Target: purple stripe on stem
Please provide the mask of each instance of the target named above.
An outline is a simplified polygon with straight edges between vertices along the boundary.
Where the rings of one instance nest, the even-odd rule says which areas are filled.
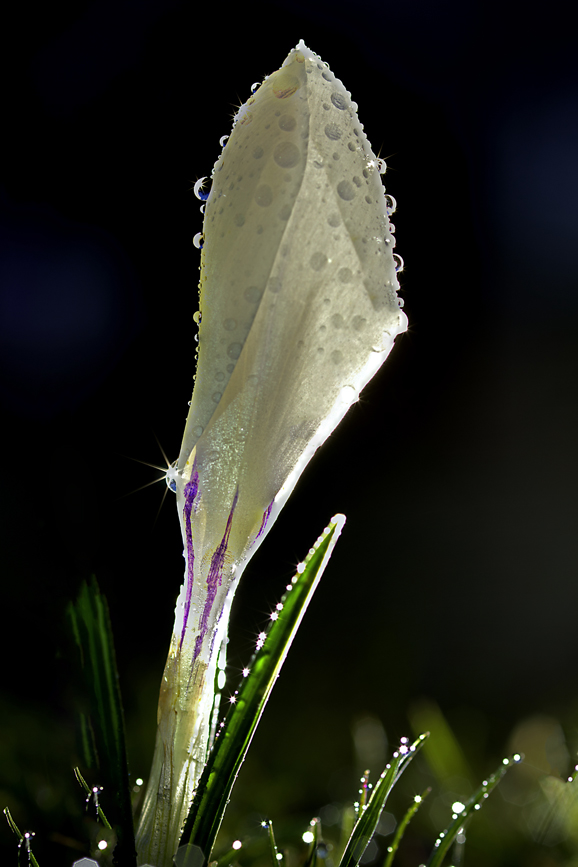
[[[207,580],[208,591],[203,611],[199,621],[199,632],[197,636],[193,656],[194,661],[199,654],[207,630],[209,618],[218,587],[222,582],[222,572],[230,534],[233,516],[238,499],[238,488],[237,488],[223,537],[212,557]]]
[[[185,601],[185,607],[182,632],[179,645],[179,649],[182,647],[188,619],[194,580],[194,555],[191,522],[191,515],[196,497],[198,492],[199,482],[199,475],[194,465],[193,470],[190,480],[184,488],[184,496],[185,500],[184,511],[184,517],[186,532],[187,560],[187,587]]]
[[[255,538],[258,539],[264,532],[269,518],[271,513],[272,508],[274,501],[272,501],[269,505],[266,510],[263,514],[261,525],[259,530]]]

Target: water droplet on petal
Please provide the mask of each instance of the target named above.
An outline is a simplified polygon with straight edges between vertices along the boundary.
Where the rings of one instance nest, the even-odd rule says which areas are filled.
[[[404,266],[404,262],[402,258],[399,254],[395,253],[394,252],[393,256],[395,267],[396,272],[399,272],[403,270]]]
[[[194,246],[198,248],[198,249],[202,249],[204,240],[203,232],[199,232],[194,235],[193,242]]]
[[[334,92],[331,96],[331,102],[337,109],[341,110],[345,110],[347,107],[347,101],[346,97],[342,94],[338,92]]]
[[[253,93],[259,88],[260,84],[259,82],[256,82],[252,84],[250,89],[251,91],[251,93]]]
[[[175,493],[177,489],[177,480],[178,472],[176,467],[177,461],[175,461],[168,467],[165,479],[167,486],[171,491]]]
[[[337,186],[337,192],[341,199],[345,201],[351,201],[355,196],[355,191],[351,183],[346,180],[342,180]]]
[[[229,135],[225,135],[220,138],[219,143],[222,146],[220,147],[224,147],[226,143],[229,138]]]
[[[395,198],[390,194],[388,193],[385,195],[386,203],[387,214],[390,215],[395,211],[397,207],[397,203]]]
[[[207,175],[198,179],[194,185],[193,190],[196,197],[205,202],[208,198],[210,191],[205,191],[202,189],[206,180],[207,180]]]
[[[387,169],[387,165],[385,160],[381,158],[378,158],[377,161],[377,166],[376,166],[380,174],[384,174],[385,173]]]

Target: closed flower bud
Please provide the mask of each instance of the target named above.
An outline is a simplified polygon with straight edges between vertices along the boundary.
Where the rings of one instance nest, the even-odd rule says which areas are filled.
[[[238,113],[229,138],[216,164],[205,209],[201,258],[200,327],[196,381],[175,475],[186,562],[185,580],[177,604],[175,626],[161,694],[155,762],[138,836],[139,849],[153,864],[170,865],[195,784],[205,759],[217,655],[226,634],[230,602],[243,568],[267,533],[308,462],[382,364],[407,321],[400,307],[392,236],[388,218],[394,200],[384,194],[380,171],[384,167],[371,150],[348,92],[328,67],[301,42],[278,71],[268,76]]]

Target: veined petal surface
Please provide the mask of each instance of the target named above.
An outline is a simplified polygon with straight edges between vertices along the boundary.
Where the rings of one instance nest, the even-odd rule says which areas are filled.
[[[197,376],[178,464],[181,475],[179,500],[195,466],[206,510],[223,536],[235,495],[238,499],[227,548],[235,559],[260,532],[265,515],[269,527],[302,470],[388,355],[396,336],[408,325],[397,296],[398,284],[384,190],[376,158],[363,131],[349,93],[318,56],[300,42],[278,71],[269,76],[239,111],[232,133],[216,164],[204,219],[204,244],[201,255],[201,318]],[[214,543],[207,540],[203,556]]]

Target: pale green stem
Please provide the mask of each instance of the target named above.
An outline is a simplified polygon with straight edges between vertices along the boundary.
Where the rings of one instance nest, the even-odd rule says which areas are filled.
[[[215,610],[221,613],[215,628],[207,631],[199,652],[193,662],[194,641],[189,640],[179,649],[180,635],[173,635],[161,685],[157,715],[157,731],[154,756],[136,836],[137,860],[138,865],[149,864],[153,867],[172,867],[180,836],[206,758],[214,696],[216,666],[227,632],[231,604],[237,582],[233,582],[223,603],[216,595]]]

